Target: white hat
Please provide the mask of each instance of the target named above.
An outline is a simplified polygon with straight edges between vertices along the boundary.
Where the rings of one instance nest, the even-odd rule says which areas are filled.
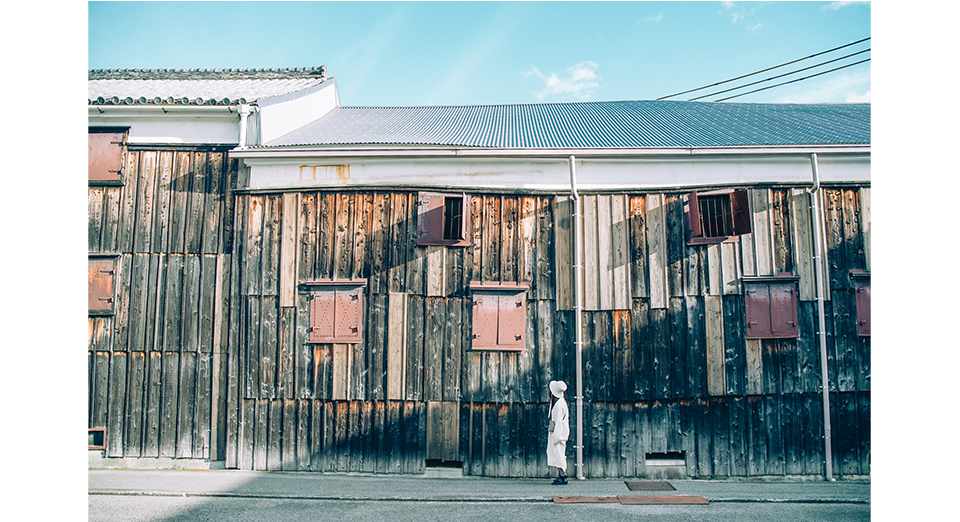
[[[562,381],[551,381],[549,384],[549,388],[552,394],[556,397],[561,397],[563,392],[567,390],[567,385]]]

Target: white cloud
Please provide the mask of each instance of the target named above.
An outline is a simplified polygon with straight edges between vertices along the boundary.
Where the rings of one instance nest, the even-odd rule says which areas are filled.
[[[842,74],[824,81],[806,85],[807,82],[798,82],[790,94],[783,95],[778,101],[782,103],[812,103],[851,102],[861,103],[870,102],[871,94],[871,78],[869,69],[864,71]]]
[[[838,10],[842,8],[846,7],[850,5],[861,4],[870,4],[866,1],[836,1],[830,3],[826,5],[821,8],[823,10]]]
[[[658,23],[664,19],[663,13],[659,13],[656,15],[651,15],[641,19],[639,23]]]
[[[871,103],[871,91],[867,90],[864,94],[848,93],[847,97],[845,101],[849,103]]]
[[[589,60],[577,64],[567,69],[565,75],[561,77],[556,73],[544,74],[536,67],[532,67],[527,71],[520,72],[525,77],[535,76],[545,83],[543,89],[532,94],[539,100],[552,95],[563,95],[584,100],[589,99],[592,93],[600,87],[598,81],[601,77],[595,72],[599,65]]]

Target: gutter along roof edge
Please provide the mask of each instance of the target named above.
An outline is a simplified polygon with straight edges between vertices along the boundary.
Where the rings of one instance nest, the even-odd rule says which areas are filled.
[[[316,158],[339,157],[362,158],[366,157],[387,158],[442,157],[498,157],[509,158],[532,157],[567,158],[572,155],[578,157],[682,156],[713,155],[805,155],[813,153],[822,154],[871,154],[871,144],[852,144],[848,145],[794,145],[710,147],[660,147],[638,148],[564,148],[560,149],[520,148],[421,147],[307,148],[284,148],[260,147],[231,150],[231,156],[238,158],[260,159],[281,158]]]

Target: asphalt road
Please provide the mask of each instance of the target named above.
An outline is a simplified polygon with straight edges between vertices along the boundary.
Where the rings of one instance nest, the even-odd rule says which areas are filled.
[[[871,518],[870,482],[866,481],[723,481],[685,480],[669,481],[675,488],[670,495],[698,495],[709,501],[709,505],[624,505],[619,503],[587,504],[554,504],[554,496],[590,496],[613,497],[622,495],[661,494],[629,491],[623,480],[606,479],[574,480],[567,486],[551,486],[548,480],[524,479],[459,478],[303,473],[229,471],[89,470],[88,475],[88,520],[93,521],[266,521],[417,521],[447,520],[510,521],[557,519],[586,521],[629,520],[634,519],[724,521],[865,521]]]
[[[740,521],[791,522],[812,520],[837,522],[870,520],[870,504],[820,503],[714,502],[709,505],[686,505],[644,506],[613,504],[556,504],[552,502],[509,501],[503,502],[341,500],[149,496],[90,495],[89,500],[89,522],[230,521],[319,521],[326,520],[359,521],[425,522],[434,520],[497,521],[549,520],[610,521],[649,519],[668,521]]]

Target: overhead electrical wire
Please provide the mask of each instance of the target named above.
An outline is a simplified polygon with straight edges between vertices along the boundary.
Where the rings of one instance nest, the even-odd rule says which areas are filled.
[[[694,92],[728,83],[752,76],[812,58],[858,44],[871,39],[871,36],[866,38],[840,46],[804,57],[758,71],[730,79],[693,89],[661,97],[655,100],[662,100],[689,93]]]
[[[807,67],[786,73],[753,82],[739,86],[716,92],[703,95],[698,97],[692,98],[687,101],[694,101],[705,98],[741,89],[779,78],[792,75],[801,72],[819,67],[861,54],[871,51],[869,48],[864,50],[846,55],[842,57],[831,60]]]
[[[789,84],[816,77],[825,74],[850,67],[866,62],[870,61],[870,57],[863,60],[832,69],[823,72],[774,85],[765,87],[744,93],[739,94],[714,101],[719,102],[761,91],[780,86]]]

